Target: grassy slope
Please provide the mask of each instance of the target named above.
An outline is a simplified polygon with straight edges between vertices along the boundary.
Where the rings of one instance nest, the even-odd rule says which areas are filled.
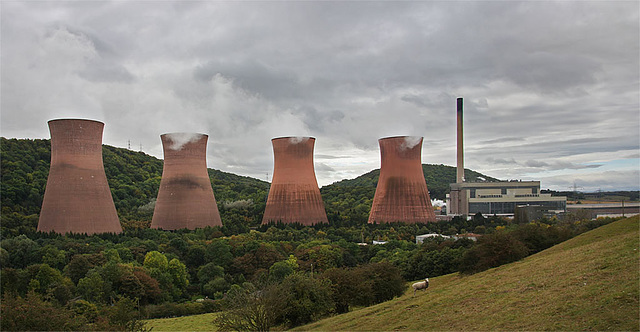
[[[170,318],[155,319],[145,320],[147,328],[153,328],[153,332],[164,331],[214,331],[217,327],[212,323],[218,313],[210,313],[198,315]]]
[[[636,216],[607,225],[577,237],[520,261],[470,276],[452,274],[431,279],[430,288],[425,292],[420,292],[413,298],[411,289],[402,297],[381,304],[326,319],[298,328],[298,330],[350,331],[431,330],[640,330],[639,287],[640,270],[639,261],[639,218]],[[210,331],[216,329],[212,323],[215,313],[184,317],[148,320],[148,327],[154,327],[154,331]]]
[[[518,262],[470,276],[448,275],[431,279],[431,286],[426,292],[422,292],[413,297],[410,290],[401,297],[385,303],[319,321],[299,328],[303,330],[487,330],[640,330],[639,289],[639,225],[637,216],[604,226]]]

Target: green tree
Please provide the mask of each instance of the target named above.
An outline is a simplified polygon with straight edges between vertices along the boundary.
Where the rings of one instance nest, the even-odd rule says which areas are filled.
[[[348,312],[350,307],[354,305],[369,305],[375,302],[372,290],[373,281],[366,279],[362,273],[357,269],[333,268],[324,272],[321,277],[331,282],[332,298],[335,306],[334,311],[339,314]]]
[[[177,287],[181,289],[185,289],[189,283],[187,270],[185,265],[176,258],[169,261],[167,269],[169,274],[172,276],[173,284]]]
[[[212,298],[216,297],[216,293],[220,294],[225,291],[229,289],[229,283],[222,277],[217,277],[207,282],[202,288],[203,290],[203,294]]]
[[[282,315],[285,303],[282,299],[279,289],[272,285],[259,290],[252,287],[244,289],[235,284],[228,293],[226,297],[227,309],[221,312],[214,321],[220,331],[268,331],[277,324],[278,320]]]
[[[86,276],[87,272],[94,266],[89,262],[87,255],[83,255],[79,254],[80,255],[74,255],[64,269],[64,272],[76,285],[80,279]]]
[[[293,273],[297,270],[299,266],[296,258],[294,255],[290,255],[288,259],[286,260],[274,263],[269,269],[269,279],[275,282],[280,282],[286,278],[289,275]]]
[[[479,239],[476,245],[467,250],[461,260],[460,272],[468,274],[474,273],[482,271],[521,259],[527,256],[529,252],[528,248],[520,241],[505,231],[499,231],[484,236]]]
[[[41,296],[31,291],[26,297],[14,296],[5,294],[0,305],[2,316],[0,320],[0,330],[5,331],[58,331],[89,330],[90,328],[85,325],[86,321],[74,316],[73,312],[57,306],[49,302],[42,300]]]
[[[105,282],[103,278],[100,274],[99,269],[93,269],[88,272],[86,277],[80,279],[77,286],[77,292],[85,299],[89,301],[94,302],[106,303],[107,298],[110,293],[111,289],[111,285]]]
[[[403,294],[407,287],[405,280],[402,277],[401,272],[397,267],[390,263],[386,262],[382,262],[378,263],[373,263],[361,266],[359,269],[366,279],[371,280],[371,284],[374,303],[379,303],[393,299],[395,297]]]
[[[9,252],[9,267],[18,268],[24,268],[30,265],[40,263],[42,258],[39,245],[34,241],[29,238],[23,234],[13,238],[3,240],[0,242],[0,246]]]
[[[52,245],[45,245],[41,250],[42,262],[54,268],[59,269],[63,269],[66,263],[66,254],[64,250],[60,250]]]
[[[166,271],[169,265],[167,257],[163,254],[157,251],[151,251],[146,254],[143,264],[145,268],[152,269],[157,269],[161,271]]]
[[[315,279],[307,276],[301,273],[295,273],[286,277],[277,287],[280,297],[284,302],[284,310],[280,318],[290,326],[296,326],[311,322],[328,314],[334,306],[331,296],[332,296],[330,282],[324,279]]]
[[[197,276],[201,284],[205,284],[210,281],[216,278],[224,276],[224,268],[215,264],[212,262],[202,266],[198,270]]]

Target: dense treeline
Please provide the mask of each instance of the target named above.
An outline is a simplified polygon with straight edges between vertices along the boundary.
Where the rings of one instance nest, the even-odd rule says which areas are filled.
[[[260,225],[269,186],[267,182],[209,169],[209,173],[224,224],[220,227],[193,230],[163,231],[149,228],[162,170],[162,161],[142,153],[105,146],[103,152],[106,173],[124,230],[123,234],[77,235],[44,234],[35,231],[49,167],[49,142],[45,140],[9,140],[1,138],[2,162],[2,239],[0,243],[0,286],[3,295],[1,330],[141,330],[140,317],[164,317],[224,310],[216,324],[223,330],[261,330],[279,326],[286,328],[306,323],[328,314],[348,312],[353,306],[364,306],[388,300],[403,293],[407,281],[457,272],[474,273],[522,258],[611,220],[542,220],[530,224],[518,225],[507,219],[479,215],[427,224],[366,224],[379,172],[373,171],[353,180],[346,180],[321,188],[331,223],[307,227],[300,225]],[[423,165],[433,197],[441,196],[455,176],[455,169],[444,166]],[[422,244],[415,244],[415,235],[430,233],[452,235],[469,232],[481,234],[480,240],[435,238]],[[446,186],[431,185],[430,177],[443,178]],[[48,315],[52,319],[42,319],[38,312]],[[374,240],[387,243],[372,246]],[[471,172],[467,177],[482,176]]]

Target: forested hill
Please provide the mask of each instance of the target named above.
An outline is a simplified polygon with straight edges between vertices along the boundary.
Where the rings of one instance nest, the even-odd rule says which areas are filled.
[[[40,210],[50,165],[50,141],[41,139],[12,139],[0,138],[1,176],[1,196],[3,229],[12,224],[17,227],[34,228],[37,224],[37,215]],[[104,167],[118,213],[125,227],[144,227],[151,219],[162,173],[163,162],[159,159],[141,152],[104,145],[103,150]],[[256,226],[261,222],[270,183],[253,178],[209,169],[209,174],[224,224],[241,224],[247,226]],[[366,222],[379,176],[379,170],[375,170],[353,179],[340,181],[323,187],[321,191],[330,221],[353,222]],[[454,167],[442,165],[423,165],[424,174],[432,198],[443,199],[448,191],[449,183],[455,182],[456,171]],[[496,179],[465,169],[465,178],[473,180],[483,177],[491,182]]]

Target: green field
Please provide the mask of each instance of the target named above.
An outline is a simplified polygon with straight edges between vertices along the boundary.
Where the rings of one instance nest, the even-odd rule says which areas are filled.
[[[145,320],[147,329],[148,328],[152,327],[154,332],[163,331],[216,331],[216,326],[212,323],[217,313],[209,313],[207,314],[180,317]]]
[[[329,318],[301,327],[296,330],[345,331],[439,330],[613,330],[636,331],[640,329],[639,289],[640,283],[639,220],[637,216],[600,227],[521,261],[469,276],[453,274],[430,279],[430,288],[413,296],[410,289],[405,295],[387,302]],[[157,331],[210,331],[216,328],[211,323],[215,314],[208,314],[186,317],[150,320],[148,326]]]

